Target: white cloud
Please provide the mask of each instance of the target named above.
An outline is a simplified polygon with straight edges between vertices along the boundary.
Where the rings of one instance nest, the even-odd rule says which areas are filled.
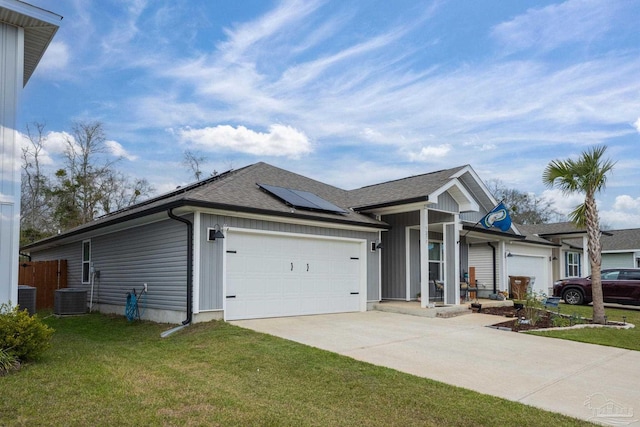
[[[543,191],[542,196],[547,200],[551,202],[553,208],[565,216],[571,212],[580,204],[584,203],[584,195],[579,193],[567,194],[556,188]]]
[[[633,125],[638,132],[640,133],[640,116],[634,123]]]
[[[628,195],[618,195],[615,199],[613,206],[613,210],[617,210],[626,211],[624,210],[633,211],[640,211],[640,197],[634,199],[634,198]]]
[[[135,161],[138,157],[127,152],[121,144],[115,141],[111,140],[106,140],[105,144],[110,153],[115,156],[124,158],[130,161]]]
[[[70,58],[69,49],[66,43],[54,40],[49,45],[38,66],[38,71],[45,75],[54,71],[63,70],[67,67]]]
[[[252,130],[242,126],[235,127],[227,125],[221,125],[199,129],[183,128],[177,132],[183,144],[194,144],[197,148],[207,151],[216,152],[222,150],[228,150],[255,155],[284,156],[291,158],[298,158],[313,151],[311,143],[304,133],[292,127],[278,124],[269,126],[269,131],[265,133]]]
[[[46,136],[45,147],[48,152],[55,154],[64,154],[68,147],[68,140],[75,144],[75,138],[70,134],[64,131],[60,132],[50,131]]]
[[[530,9],[524,14],[518,16],[510,21],[502,23],[493,28],[492,35],[502,42],[511,50],[527,49],[533,47],[545,50],[550,50],[567,43],[578,42],[582,43],[597,38],[608,31],[612,14],[616,7],[611,1],[602,1],[570,0],[559,4],[554,4],[538,9]]]
[[[421,151],[415,152],[409,152],[408,156],[411,161],[427,161],[432,160],[435,158],[440,158],[445,156],[449,153],[451,149],[451,145],[447,144],[443,144],[436,146],[430,146],[422,147]]]

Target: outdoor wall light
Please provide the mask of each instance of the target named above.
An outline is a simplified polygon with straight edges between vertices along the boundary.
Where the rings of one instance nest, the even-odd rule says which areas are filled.
[[[382,243],[379,241],[381,240],[371,241],[371,252],[375,252],[375,251],[383,248]]]
[[[223,234],[219,225],[220,224],[215,224],[213,228],[209,228],[208,231],[208,240],[211,241],[215,241],[216,239],[220,239],[225,238],[224,234]]]

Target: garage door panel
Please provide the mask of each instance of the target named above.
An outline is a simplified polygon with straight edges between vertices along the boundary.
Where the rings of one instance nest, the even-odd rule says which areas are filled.
[[[359,311],[361,304],[360,288],[362,281],[363,267],[359,258],[361,242],[351,241],[236,232],[229,232],[227,238],[227,278],[225,318],[229,320],[245,318],[252,318]]]
[[[507,267],[509,276],[526,276],[535,278],[532,289],[534,292],[541,293],[548,293],[546,278],[547,272],[545,262],[546,258],[535,256],[514,255],[508,258],[508,262]]]

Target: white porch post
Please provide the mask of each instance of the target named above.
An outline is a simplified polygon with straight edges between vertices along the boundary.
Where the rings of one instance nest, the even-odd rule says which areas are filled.
[[[420,220],[420,246],[419,250],[420,256],[420,271],[421,305],[422,308],[426,308],[429,301],[429,273],[428,250],[429,239],[428,232],[428,209],[426,205],[421,209]]]
[[[581,277],[585,277],[589,275],[590,275],[590,261],[588,251],[588,238],[587,236],[583,236],[583,253],[581,267],[582,267],[581,276]]]
[[[499,271],[500,275],[500,281],[498,291],[507,291],[509,282],[508,283],[507,266],[506,251],[507,253],[506,246],[506,242],[502,240],[499,243],[498,249],[500,263],[500,267]]]
[[[460,230],[462,229],[462,225],[460,221],[460,215],[455,213],[454,218],[454,237],[453,241],[455,242],[454,258],[455,278],[454,287],[455,285],[455,296],[453,304],[456,305],[460,305],[460,277],[461,273],[460,264]]]

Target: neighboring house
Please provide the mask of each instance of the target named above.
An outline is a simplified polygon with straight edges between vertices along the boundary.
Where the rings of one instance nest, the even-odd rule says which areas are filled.
[[[474,170],[467,165],[346,191],[261,162],[240,169],[230,171],[107,215],[92,222],[22,248],[35,260],[68,259],[68,286],[88,289],[97,311],[123,313],[127,292],[148,285],[146,319],[176,323],[222,318],[226,320],[308,314],[363,311],[380,300],[414,300],[421,292],[423,308],[436,297],[433,281],[441,281],[445,287],[439,296],[445,304],[461,304],[460,283],[474,266],[478,283],[486,294],[508,289],[508,274],[524,273],[510,264],[511,259],[534,260],[535,268],[523,272],[536,277],[535,286],[550,287],[552,280],[548,261],[557,245],[539,237],[522,235],[514,225],[508,232],[483,229],[477,222],[497,204]]]
[[[587,235],[586,230],[578,228],[570,222],[560,223],[518,226],[520,231],[528,235],[541,238],[558,245],[553,250],[552,258],[553,280],[575,277],[587,277],[590,273],[590,265],[588,256]],[[603,230],[601,235],[602,253],[601,268],[640,268],[640,229],[624,229],[622,230]]]
[[[0,0],[0,304],[11,302],[16,303],[18,296],[18,261],[20,206],[20,188],[19,145],[19,134],[16,127],[17,111],[22,90],[35,70],[48,45],[56,33],[61,17],[52,13],[20,1],[12,0]]]
[[[590,268],[587,251],[587,234],[586,230],[577,228],[572,222],[562,222],[559,223],[528,225],[519,226],[523,232],[530,236],[534,236],[540,239],[543,239],[555,245],[549,258],[551,277],[549,286],[545,293],[549,294],[554,281],[562,278],[575,277],[586,277],[590,272]]]
[[[605,234],[601,237],[602,249],[602,268],[640,268],[640,228],[634,229],[612,230],[607,230]]]

